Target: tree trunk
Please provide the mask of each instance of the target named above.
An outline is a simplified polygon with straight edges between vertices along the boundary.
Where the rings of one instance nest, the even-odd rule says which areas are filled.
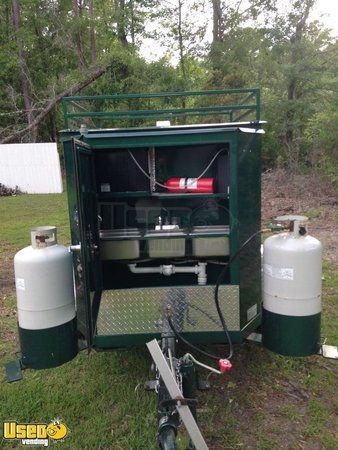
[[[183,36],[182,23],[182,0],[178,0],[178,36],[179,44],[180,64],[183,81],[183,89],[186,89],[187,76],[186,71],[185,57],[184,50]],[[182,108],[185,109],[186,107],[186,101],[185,97],[182,97]]]
[[[130,0],[130,9],[131,27],[131,35],[132,45],[135,46],[135,15],[134,4],[134,0]]]
[[[44,119],[62,99],[63,97],[70,96],[74,95],[83,89],[104,74],[107,70],[106,66],[105,68],[100,68],[94,71],[89,77],[67,89],[61,93],[51,100],[49,102],[45,108],[37,115],[29,126],[17,131],[6,137],[1,140],[0,144],[4,144],[15,140],[20,138],[26,134],[31,132],[32,129],[37,127],[40,122]]]
[[[178,29],[179,47],[180,61],[180,65],[184,82],[184,85],[187,79],[186,70],[185,60],[184,49],[183,37],[182,26],[182,0],[178,0]]]
[[[89,31],[90,35],[90,49],[91,65],[95,64],[96,60],[96,38],[95,34],[94,17],[94,0],[90,0],[89,3],[90,29]]]
[[[212,0],[213,12],[213,44],[221,43],[222,39],[222,15],[221,0]]]
[[[285,140],[287,148],[289,152],[294,150],[294,129],[295,103],[299,97],[297,91],[298,83],[297,74],[290,77],[287,86],[287,96],[289,103],[288,109],[286,113],[287,123],[285,135]],[[290,61],[292,66],[296,66],[301,61],[302,55],[300,51],[299,46],[303,38],[307,20],[314,4],[314,0],[306,0],[304,11],[301,12],[299,16],[299,20],[296,24],[294,34],[290,37],[291,49]]]
[[[20,70],[20,79],[22,92],[25,108],[28,125],[31,126],[33,122],[34,118],[33,116],[32,93],[28,67],[26,61],[26,54],[25,56],[23,41],[20,32],[21,28],[20,17],[20,8],[18,0],[12,0],[13,16],[13,21],[17,36],[18,55]],[[29,128],[29,140],[32,142],[36,142],[37,136],[37,129],[36,125]]]
[[[221,45],[223,41],[223,16],[222,9],[221,0],[212,0],[213,16],[213,39],[211,45],[210,57],[212,68],[212,75],[211,82],[214,87],[221,86],[223,81],[220,72],[221,50]]]
[[[83,46],[81,30],[80,30],[81,8],[79,8],[79,5],[78,0],[72,0],[73,10],[73,12],[75,23],[76,28],[75,37],[77,52],[78,60],[78,65],[80,69],[81,69],[86,66],[85,54]]]
[[[126,29],[126,17],[125,0],[114,0],[115,8],[115,13],[117,25],[117,35],[118,39],[124,48],[128,46],[128,44]]]
[[[6,37],[9,38],[10,34],[10,7],[8,3],[6,3],[5,12],[5,17],[6,17],[5,21],[6,25],[5,32]]]

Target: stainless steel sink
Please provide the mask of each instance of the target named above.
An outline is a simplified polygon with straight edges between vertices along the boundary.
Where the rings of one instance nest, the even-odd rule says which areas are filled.
[[[101,260],[118,260],[137,259],[140,255],[140,244],[141,232],[136,228],[130,228],[128,229],[100,230],[100,236],[101,244],[100,248]]]
[[[164,258],[181,257],[185,256],[185,250],[187,233],[181,229],[177,228],[173,229],[161,229],[149,230],[145,233],[144,238],[149,238],[147,242],[147,246],[149,257],[154,258]]]
[[[127,228],[125,229],[101,230],[99,234],[101,240],[110,240],[128,238],[140,238],[141,236],[139,229],[135,228]]]
[[[154,237],[161,238],[180,237],[186,237],[187,233],[185,232],[181,229],[170,230],[166,230],[162,229],[163,230],[148,230],[144,235],[145,238],[150,238]]]
[[[225,256],[229,255],[229,226],[197,226],[192,229],[190,235],[192,238],[192,252],[193,256],[201,257],[220,256]]]
[[[229,232],[229,226],[215,225],[207,225],[203,226],[197,226],[193,227],[190,233],[191,236],[203,234],[204,235],[208,235],[208,234],[212,235],[217,234],[221,235],[228,234]]]

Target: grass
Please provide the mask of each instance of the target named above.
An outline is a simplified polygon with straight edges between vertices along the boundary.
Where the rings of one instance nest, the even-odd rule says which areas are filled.
[[[68,212],[66,204],[66,193],[61,194],[45,195],[22,195],[14,197],[4,197],[0,198],[0,239],[1,245],[0,250],[0,254],[10,251],[15,251],[30,244],[30,229],[35,226],[44,225],[53,225],[58,227],[58,240],[66,244],[69,243],[69,231]]]
[[[311,448],[336,449],[336,426],[335,415],[337,411],[336,392],[337,374],[336,363],[316,356],[296,359],[277,356],[251,343],[236,348],[233,371],[224,378],[212,377],[212,389],[198,395],[200,401],[199,424],[206,439],[212,449],[231,449],[246,448],[268,450]],[[150,360],[145,348],[133,351],[120,351],[88,354],[83,351],[72,361],[58,368],[39,371],[26,370],[22,382],[7,384],[3,370],[0,374],[0,421],[11,419],[19,421],[48,422],[56,417],[63,418],[71,431],[71,436],[60,445],[65,449],[76,449],[151,450],[156,448],[156,409],[155,396],[143,390],[142,384],[152,376],[149,372]],[[43,225],[57,225],[60,243],[69,244],[68,214],[65,194],[59,195],[25,195],[0,199],[0,281],[12,276],[6,269],[12,265],[12,258],[17,250],[29,244],[29,231],[32,226]],[[0,312],[0,366],[12,359],[18,349],[16,330],[15,292],[10,282],[6,288],[0,285],[2,306]],[[323,333],[330,343],[337,343],[338,320],[336,303],[338,290],[337,267],[325,262],[323,288]],[[0,437],[1,448],[19,448],[17,443],[3,442]],[[183,432],[179,434],[179,448],[185,448],[186,438]]]

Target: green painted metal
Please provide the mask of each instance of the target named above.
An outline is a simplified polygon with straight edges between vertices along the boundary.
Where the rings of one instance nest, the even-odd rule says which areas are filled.
[[[95,335],[93,346],[96,350],[114,348],[127,348],[142,347],[149,341],[155,338],[160,340],[160,333],[152,334],[154,333],[147,333],[143,334],[139,334],[119,335]],[[225,344],[225,338],[223,330],[218,332],[189,332],[183,333],[183,336],[191,342],[198,344]],[[243,343],[244,337],[241,331],[231,331],[230,334],[233,343]]]
[[[80,312],[78,312],[81,321],[85,326],[82,331],[87,341],[89,349],[91,347],[95,325],[93,318],[93,313],[95,294],[101,291],[102,282],[100,257],[99,252],[99,227],[97,209],[96,179],[94,169],[94,156],[93,151],[90,146],[73,138],[72,145],[73,160],[75,171],[76,206],[72,218],[73,222],[75,213],[78,226],[78,242],[81,246],[79,257],[79,263],[76,267],[77,275],[77,309],[80,304]]]
[[[50,328],[38,330],[29,330],[18,327],[19,331],[20,346],[22,355],[21,360],[22,366],[25,368],[41,369],[55,367],[69,361],[75,357],[78,353],[77,340],[77,334],[76,317],[74,319],[64,324]]]
[[[238,131],[238,127],[230,127],[232,128],[222,127],[224,128],[202,129],[195,129],[152,131],[127,132],[110,134],[89,134],[82,137],[83,141],[91,145],[96,151],[103,150],[107,150],[107,148],[117,149],[124,148],[131,148],[135,149],[140,148],[177,146],[190,145],[190,146],[207,144],[220,143],[225,144],[229,143],[236,138],[232,135]]]
[[[67,113],[67,118],[80,118],[84,117],[97,118],[95,117],[101,118],[126,119],[154,117],[163,116],[188,115],[186,116],[195,115],[199,116],[202,115],[214,115],[230,111],[243,110],[250,110],[256,111],[256,105],[230,105],[228,106],[219,106],[195,108],[179,109],[169,109],[152,111],[142,110],[130,110],[114,112],[115,111],[109,112],[104,111],[100,112],[83,112]]]
[[[246,134],[238,133],[237,166],[236,172],[237,176],[237,211],[232,212],[238,223],[238,244],[239,246],[253,234],[260,230],[261,226],[261,134]],[[260,249],[261,239],[259,235],[250,244],[245,247],[237,261],[236,269],[238,270],[240,289],[240,308],[241,329],[248,321],[248,310],[255,305],[257,305],[257,313],[260,313],[261,286],[261,258]]]
[[[63,98],[67,101],[73,101],[90,100],[94,98],[100,100],[112,100],[116,99],[120,100],[124,99],[155,98],[187,97],[192,96],[208,96],[212,95],[235,94],[249,93],[254,92],[257,94],[260,90],[259,88],[241,88],[237,89],[230,89],[208,90],[185,91],[179,92],[173,92],[151,93],[122,94],[105,95],[89,96],[72,96]]]
[[[287,356],[294,356],[299,357],[317,354],[320,346],[320,331],[321,313],[310,316],[289,316],[273,313],[263,308],[262,341],[264,347],[276,353]]]
[[[230,224],[230,255],[235,254],[242,242],[260,228],[260,154],[262,122],[241,124],[206,124],[161,128],[101,129],[89,131],[79,137],[78,131],[65,130],[61,136],[64,147],[72,241],[73,245],[84,241],[84,254],[73,255],[78,299],[78,329],[96,349],[140,346],[149,340],[160,335],[139,334],[103,336],[95,333],[95,322],[99,309],[101,289],[136,288],[146,283],[150,286],[176,285],[175,280],[155,278],[152,274],[141,282],[126,271],[121,271],[113,261],[99,261],[99,254],[91,255],[90,246],[99,244],[97,235],[90,241],[91,232],[98,230],[97,216],[90,216],[89,210],[97,211],[98,205],[123,202],[132,207],[139,198],[154,199],[164,207],[187,207],[193,209],[207,199],[223,206],[228,212],[218,223]],[[130,149],[137,155],[154,146],[158,155],[161,151],[170,152],[178,162],[175,167],[170,163],[162,169],[161,179],[186,175],[186,165],[181,157],[188,148],[193,150],[195,146],[204,147],[206,152],[203,158],[209,159],[208,152],[224,147],[229,152],[230,172],[230,193],[218,192],[214,194],[163,194],[151,195],[149,191],[129,191],[105,193],[98,193],[95,184],[95,162],[100,155]],[[241,342],[247,334],[256,330],[261,321],[260,308],[261,295],[259,238],[233,262],[228,274],[224,278],[223,283],[240,284],[240,331],[231,333],[235,342]],[[208,333],[196,332],[186,334],[187,338],[196,343],[224,343],[224,333]],[[210,265],[207,283],[214,284],[221,268]],[[196,157],[189,160],[189,173],[199,173],[201,164]],[[246,94],[243,103],[260,96],[259,90],[236,90]],[[88,263],[84,270],[86,291],[84,296],[83,276],[77,270],[85,256]],[[182,273],[178,286],[191,284],[191,276]],[[93,97],[73,97],[68,101],[79,102]],[[248,316],[248,309],[257,304],[256,314]],[[116,99],[138,98],[138,96],[107,96]],[[198,212],[197,218],[202,222],[209,219]],[[180,98],[186,93],[172,93]],[[158,94],[153,97],[164,97],[168,94]],[[257,116],[261,112],[257,104]],[[94,265],[97,271],[88,269]],[[102,274],[102,286],[98,281]],[[203,91],[200,95],[207,95],[207,91]],[[139,98],[153,98],[146,95]],[[212,91],[216,94],[225,91]]]
[[[238,197],[237,174],[237,167],[238,163],[237,158],[237,140],[234,139],[230,146],[230,171],[231,175],[230,180],[230,200],[229,204],[230,210],[230,257],[236,253],[238,249],[238,229],[239,225],[237,217],[238,213]],[[238,285],[239,283],[239,272],[238,268],[239,264],[238,259],[235,259],[229,269],[230,273],[230,278],[231,284]]]
[[[126,192],[102,193],[100,193],[99,198],[101,202],[106,200],[119,198],[140,197],[158,198],[162,200],[183,199],[196,198],[200,199],[211,198],[227,198],[230,196],[226,193],[200,194],[183,193],[167,194],[163,193],[153,194],[147,191],[128,191]]]
[[[156,132],[173,132],[177,133],[187,131],[197,130],[222,129],[230,129],[234,130],[240,127],[244,127],[246,131],[250,130],[254,132],[262,127],[267,122],[263,121],[244,121],[246,122],[224,123],[215,123],[180,125],[172,125],[168,127],[155,127],[154,125],[150,126],[138,127],[118,128],[107,128],[89,129],[88,132],[83,135],[79,134],[79,130],[75,130],[65,129],[59,132],[61,143],[70,139],[70,138],[83,139],[84,136],[88,137],[97,136],[108,136],[112,137],[117,135],[121,137],[133,132],[143,133]]]
[[[247,113],[253,112],[255,121],[260,121],[260,93],[259,89],[234,89],[232,90],[212,90],[204,91],[172,92],[141,94],[131,94],[88,96],[80,96],[66,97],[62,100],[65,128],[69,128],[69,119],[80,119],[87,118],[91,119],[130,120],[134,120],[156,118],[170,118],[182,116],[187,117],[220,116],[226,114],[231,122],[235,119],[233,113],[237,111],[241,111]],[[195,99],[202,96],[210,100],[213,96],[217,96],[217,103],[221,101],[223,103],[210,106],[197,106],[186,108],[175,108],[137,109],[131,110],[128,103],[128,109],[116,109],[114,106],[114,101],[121,105],[123,101],[135,99],[138,103],[145,99],[164,99],[166,100],[183,98],[191,102]],[[107,103],[109,103],[109,109],[96,111],[86,110],[80,102],[101,104],[103,108],[107,107]],[[228,98],[229,102],[235,96],[247,94],[238,100],[236,104],[229,104],[223,97]],[[255,104],[245,104],[250,100],[255,99]],[[81,110],[70,111],[70,108],[76,108]]]
[[[67,128],[68,128],[68,124],[67,111],[67,104],[66,102],[62,100],[63,117],[64,123],[64,127]]]
[[[8,382],[20,381],[23,378],[21,366],[21,363],[19,359],[15,360],[5,364],[6,376]]]

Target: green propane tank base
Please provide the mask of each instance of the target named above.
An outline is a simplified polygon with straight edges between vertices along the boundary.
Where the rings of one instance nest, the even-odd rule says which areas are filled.
[[[262,343],[264,347],[276,353],[286,356],[291,356],[302,357],[317,354],[320,346],[320,323],[321,315],[320,313],[308,316],[291,316],[273,313],[263,308],[262,339]]]
[[[76,317],[68,322],[54,327],[43,329],[32,330],[19,327],[19,336],[22,356],[21,361],[23,368],[42,369],[59,366],[73,359],[78,354]]]

